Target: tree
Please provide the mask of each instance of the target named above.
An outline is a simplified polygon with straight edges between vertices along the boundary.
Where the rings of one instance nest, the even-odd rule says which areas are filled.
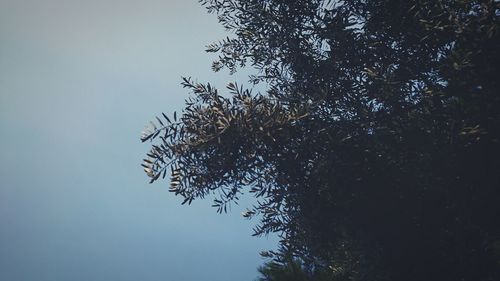
[[[258,270],[261,275],[257,280],[260,281],[306,281],[310,280],[308,272],[302,268],[301,262],[296,260],[292,260],[284,264],[272,262],[267,263],[263,266],[259,267]]]
[[[221,94],[214,87],[184,78],[182,85],[193,92],[181,114],[170,119],[167,115],[160,116],[144,134],[141,141],[156,140],[143,164],[152,181],[170,175],[170,191],[184,198],[184,203],[207,196],[215,196],[214,205],[220,213],[247,190],[260,200],[243,215],[247,217],[259,216],[260,223],[255,230],[256,236],[276,231],[281,237],[280,250],[272,254],[278,261],[288,254],[316,267],[333,268],[342,273],[338,280],[496,280],[500,277],[500,225],[497,217],[500,212],[500,98],[498,94],[500,66],[500,2],[491,0],[377,1],[362,0],[344,1],[313,0],[307,1],[273,0],[205,0],[200,2],[234,35],[206,47],[208,51],[220,54],[212,67],[216,72],[226,67],[232,74],[240,67],[251,66],[258,72],[248,78],[252,84],[266,84],[267,91],[255,93],[233,82],[227,86],[228,95]]]
[[[256,281],[328,281],[336,277],[334,268],[308,268],[304,266],[300,260],[295,260],[291,258],[287,258],[285,263],[267,262],[262,266],[258,268],[260,276]]]

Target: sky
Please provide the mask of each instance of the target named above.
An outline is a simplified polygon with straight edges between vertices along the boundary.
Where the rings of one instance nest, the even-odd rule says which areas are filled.
[[[275,248],[276,238],[251,238],[253,222],[243,219],[240,213],[245,205],[245,201],[228,214],[218,215],[209,200],[196,201],[190,206],[180,206],[181,199],[168,192],[168,182],[162,181],[150,185],[140,165],[150,146],[139,141],[142,130],[155,115],[181,109],[188,92],[180,87],[181,76],[191,76],[201,82],[210,81],[221,89],[230,81],[246,81],[242,76],[229,76],[227,72],[213,73],[210,68],[213,57],[203,51],[206,45],[227,36],[214,15],[210,15],[194,0],[0,0],[0,280],[9,281],[85,281],[140,280],[197,281],[254,280],[257,276],[256,268],[265,261],[257,254],[262,250]]]

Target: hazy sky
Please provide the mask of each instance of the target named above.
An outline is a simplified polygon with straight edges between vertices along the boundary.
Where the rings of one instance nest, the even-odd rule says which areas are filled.
[[[211,57],[203,51],[205,45],[226,35],[213,14],[209,16],[196,0],[0,0],[0,281],[90,281],[137,280],[196,281],[252,280],[257,276],[256,269],[263,261],[258,254],[260,250],[273,248],[276,240],[250,237],[253,222],[242,219],[239,207],[227,215],[217,215],[209,200],[194,202],[192,206],[180,206],[181,199],[169,194],[167,181],[150,185],[139,164],[150,146],[138,141],[145,124],[157,114],[181,109],[187,92],[179,86],[181,76],[191,76],[203,81],[210,81],[221,87],[230,80],[241,79],[210,71]]]

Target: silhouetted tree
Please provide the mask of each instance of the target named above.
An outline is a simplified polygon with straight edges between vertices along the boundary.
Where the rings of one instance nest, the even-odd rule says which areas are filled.
[[[259,267],[258,270],[261,275],[256,281],[305,281],[309,280],[308,274],[301,266],[300,261],[291,261],[284,264],[272,262],[267,263],[263,266]]]
[[[184,198],[184,203],[207,196],[215,196],[214,205],[221,213],[246,190],[260,200],[245,213],[245,217],[258,216],[261,221],[255,230],[256,236],[275,231],[281,236],[281,249],[273,254],[277,261],[290,254],[317,268],[335,268],[339,280],[500,280],[500,111],[499,78],[500,54],[500,2],[495,0],[332,1],[324,0],[297,1],[283,0],[206,0],[202,2],[234,36],[207,46],[207,51],[219,53],[219,58],[212,66],[215,71],[226,68],[233,72],[248,65],[259,71],[249,79],[254,84],[263,83],[268,89],[263,93],[254,93],[232,82],[227,86],[228,95],[222,95],[209,84],[197,83],[186,77],[182,84],[193,92],[180,116],[160,116],[143,135],[142,141],[156,140],[143,165],[152,182],[169,174],[170,190]]]
[[[262,266],[258,268],[260,276],[256,281],[329,281],[335,279],[335,273],[334,268],[308,268],[299,260],[288,258],[284,263],[268,262]]]

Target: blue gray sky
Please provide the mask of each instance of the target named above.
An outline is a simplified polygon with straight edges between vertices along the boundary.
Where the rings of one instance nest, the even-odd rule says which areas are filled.
[[[256,267],[263,262],[257,252],[275,247],[276,238],[251,238],[253,221],[244,220],[240,214],[242,207],[234,208],[229,215],[217,215],[209,200],[195,202],[190,206],[180,206],[181,199],[169,194],[166,181],[150,185],[139,164],[150,146],[139,142],[141,130],[157,114],[181,109],[188,93],[180,87],[180,76],[191,76],[201,81],[209,81],[222,88],[229,81],[246,79],[224,73],[212,73],[209,67],[213,58],[204,52],[204,46],[227,35],[219,25],[214,15],[208,15],[196,0],[0,0],[0,281],[65,281],[134,280],[199,281],[252,280],[257,276]]]

